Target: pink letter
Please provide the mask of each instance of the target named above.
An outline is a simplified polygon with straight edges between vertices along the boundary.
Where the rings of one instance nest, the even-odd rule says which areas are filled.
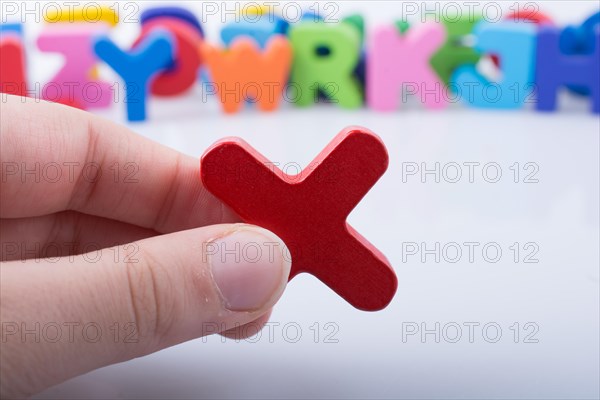
[[[45,99],[78,107],[83,109],[107,107],[111,103],[112,91],[108,83],[96,80],[94,76],[97,60],[93,47],[94,35],[105,32],[104,28],[77,24],[73,26],[51,26],[44,30],[38,38],[37,42],[39,49],[45,52],[57,52],[65,55],[65,63],[63,67],[42,90],[42,95]],[[53,91],[52,96],[48,92]]]
[[[426,23],[421,26],[412,28],[402,35],[397,28],[392,26],[380,28],[374,33],[367,60],[366,84],[367,102],[370,107],[376,110],[385,111],[396,109],[403,90],[410,84],[411,89],[410,94],[417,94],[426,107],[432,109],[446,107],[447,101],[443,96],[444,85],[436,74],[430,64],[430,59],[435,52],[445,41],[445,29],[441,24],[433,23]]]

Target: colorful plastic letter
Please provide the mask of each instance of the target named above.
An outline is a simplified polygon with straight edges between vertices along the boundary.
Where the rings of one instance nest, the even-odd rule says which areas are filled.
[[[551,17],[547,15],[536,10],[535,11],[527,10],[518,10],[510,13],[505,17],[505,21],[515,21],[521,23],[531,23],[536,25],[536,28],[540,26],[547,25],[553,26],[554,22]],[[493,55],[491,57],[495,65],[499,67],[500,63],[498,57],[499,56]]]
[[[141,14],[140,18],[142,26],[151,21],[158,18],[168,18],[177,20],[187,24],[195,29],[200,36],[204,36],[203,30],[199,21],[195,15],[190,11],[184,8],[175,6],[168,7],[157,7],[144,10]]]
[[[381,310],[389,304],[397,290],[397,280],[394,271],[386,257],[346,222],[348,215],[387,169],[388,155],[384,145],[377,136],[365,128],[349,127],[338,134],[310,165],[315,166],[295,176],[287,175],[240,138],[228,138],[216,143],[206,151],[201,160],[200,171],[202,182],[207,189],[229,206],[246,222],[262,226],[272,231],[284,240],[291,255],[292,262],[290,279],[303,272],[314,275],[356,308],[367,311]],[[287,251],[282,248],[274,251]]]
[[[175,40],[168,31],[158,30],[148,35],[141,43],[130,52],[124,52],[106,36],[98,38],[94,47],[96,54],[109,65],[121,76],[125,83],[127,114],[129,121],[142,121],[146,119],[146,101],[148,89],[152,79],[156,74],[168,68],[173,63]]]
[[[14,95],[23,96],[27,96],[27,88],[25,66],[25,56],[22,42],[18,36],[11,33],[0,36],[0,92]]]
[[[443,94],[443,86],[429,62],[431,56],[445,40],[445,32],[442,24],[426,23],[420,26],[409,29],[405,34],[401,34],[395,25],[380,28],[373,34],[369,56],[367,60],[367,101],[370,107],[376,110],[383,111],[393,110],[397,108],[403,91],[412,94],[419,94],[420,100],[427,108],[434,109],[446,107],[447,101]]]
[[[156,76],[151,85],[151,93],[158,96],[176,96],[190,89],[197,82],[198,71],[202,61],[198,49],[202,39],[198,32],[185,22],[176,19],[161,17],[148,20],[143,26],[142,31],[134,46],[134,47],[152,32],[158,29],[164,29],[170,32],[174,36],[176,52],[173,65],[166,71]]]
[[[599,12],[588,17],[579,27],[571,26],[567,26],[562,32],[560,40],[560,46],[563,53],[568,55],[583,54],[592,54],[594,51],[594,46],[595,42],[594,35],[595,30],[600,29],[600,12]],[[568,85],[569,90],[582,95],[589,95],[589,90],[585,87],[574,85]]]
[[[276,16],[270,15],[262,15],[250,20],[244,19],[227,24],[221,31],[221,38],[225,46],[230,46],[233,40],[241,36],[249,37],[255,40],[261,48],[264,48],[271,37],[277,34],[285,34],[288,28],[288,23],[284,20]]]
[[[332,101],[337,103],[344,108],[356,108],[362,106],[362,90],[354,72],[360,58],[361,46],[360,34],[356,28],[347,23],[329,24],[322,22],[302,22],[290,28],[289,37],[292,44],[294,55],[291,80],[291,85],[296,87],[297,93],[294,100],[297,105],[304,106],[314,103],[318,98],[319,89]]]
[[[7,34],[13,34],[21,38],[23,37],[23,28],[22,24],[18,23],[2,23],[4,24],[0,24],[0,35]]]
[[[300,21],[301,22],[320,22],[324,21],[324,17],[320,14],[316,12],[308,10],[305,10],[302,15]]]
[[[579,27],[571,26],[567,26],[562,33],[560,44],[562,49],[565,54],[589,54],[593,52],[595,43],[594,36],[595,31],[600,27],[600,11],[588,17]]]
[[[430,60],[432,66],[444,84],[448,85],[453,72],[460,66],[468,64],[474,65],[479,61],[480,55],[470,46],[464,43],[465,38],[472,33],[474,27],[479,22],[479,18],[463,17],[457,20],[442,17],[443,24],[446,30],[446,41],[437,51]]]
[[[527,23],[528,22],[533,23],[537,25],[554,25],[554,22],[551,17],[539,11],[534,11],[521,9],[507,14],[505,19],[510,21],[523,22]]]
[[[51,23],[71,23],[75,22],[96,23],[100,22],[114,26],[119,22],[119,17],[113,6],[101,5],[97,3],[89,3],[84,6],[66,7],[59,9],[56,7],[44,7],[45,13],[43,17],[46,22]],[[72,3],[77,4],[77,2]]]
[[[109,83],[92,80],[92,72],[98,60],[93,48],[95,36],[106,31],[103,27],[85,24],[77,24],[73,25],[61,24],[56,26],[50,26],[43,30],[37,41],[39,49],[45,52],[54,52],[61,53],[65,58],[65,63],[63,67],[50,81],[43,89],[42,96],[47,100],[73,105],[83,109],[107,107],[112,99],[112,90]]]
[[[410,28],[410,24],[408,21],[404,20],[400,19],[402,20],[396,20],[394,24],[401,34],[405,34],[408,30]]]
[[[351,25],[355,27],[355,30],[356,28],[360,35],[361,44],[364,40],[365,28],[365,23],[364,18],[362,15],[358,14],[353,14],[342,19],[342,23],[346,23]]]
[[[489,53],[498,55],[502,68],[502,80],[497,82],[492,82],[478,72],[474,66],[467,66],[459,68],[453,75],[452,80],[455,84],[455,88],[465,102],[473,107],[484,108],[516,109],[523,107],[525,100],[532,88],[535,64],[536,34],[536,27],[529,24],[510,21],[511,22],[490,23],[482,22],[474,29],[477,42],[476,50],[482,53]]]
[[[600,31],[596,31],[594,51],[590,54],[565,55],[560,48],[560,32],[558,28],[546,27],[541,29],[538,35],[537,64],[536,70],[537,104],[537,109],[541,111],[552,111],[556,109],[556,100],[558,88],[564,85],[575,85],[579,87],[586,87],[589,91],[592,101],[592,111],[600,114]]]
[[[358,14],[353,14],[343,19],[342,22],[354,27],[359,33],[361,42],[361,52],[359,60],[354,71],[354,74],[362,87],[365,88],[366,70],[367,51],[364,47],[365,25],[364,19],[362,15]]]
[[[220,50],[207,44],[203,46],[203,54],[210,71],[215,91],[219,96],[224,111],[228,113],[237,112],[241,107],[245,99],[250,99],[257,103],[259,110],[270,111],[276,109],[279,103],[288,78],[292,57],[291,47],[287,39],[280,35],[275,35],[268,43],[262,54],[257,43],[248,37],[241,37],[234,41],[230,48],[226,50]]]

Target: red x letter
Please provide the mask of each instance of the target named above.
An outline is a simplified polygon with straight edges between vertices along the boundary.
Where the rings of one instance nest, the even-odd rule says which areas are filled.
[[[302,272],[308,272],[318,278],[356,308],[368,311],[379,310],[387,306],[392,299],[397,287],[397,279],[386,257],[350,226],[346,221],[347,216],[386,170],[388,165],[388,155],[382,141],[371,132],[363,128],[351,127],[344,130],[320,153],[307,169],[298,175],[287,175],[240,138],[228,138],[218,142],[206,151],[201,160],[201,177],[206,188],[228,205],[246,222],[258,225],[270,230],[284,240],[292,257],[292,271],[289,279]]]

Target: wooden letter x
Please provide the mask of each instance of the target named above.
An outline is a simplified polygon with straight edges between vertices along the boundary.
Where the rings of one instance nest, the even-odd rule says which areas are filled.
[[[397,287],[396,276],[386,257],[348,224],[345,219],[356,205],[383,174],[388,167],[388,155],[382,141],[373,133],[363,128],[351,127],[340,132],[304,171],[296,175],[287,175],[240,138],[227,138],[218,142],[206,151],[201,160],[201,178],[206,188],[234,210],[244,221],[261,226],[277,234],[286,244],[292,259],[290,279],[302,272],[308,272],[315,276],[355,307],[367,311],[375,311],[385,308],[393,298]]]

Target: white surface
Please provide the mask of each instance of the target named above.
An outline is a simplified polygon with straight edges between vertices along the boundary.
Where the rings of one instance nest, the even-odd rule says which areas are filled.
[[[428,112],[415,105],[386,115],[366,110],[348,112],[326,104],[302,110],[287,106],[269,115],[250,109],[233,116],[222,116],[214,102],[203,103],[199,91],[179,100],[151,100],[149,123],[133,125],[135,131],[190,155],[200,156],[205,148],[224,135],[240,135],[273,161],[307,164],[339,130],[348,125],[364,125],[382,136],[391,157],[390,169],[352,214],[349,222],[388,256],[398,274],[399,290],[390,307],[379,313],[357,312],[311,276],[300,276],[292,281],[272,316],[272,332],[263,331],[261,338],[235,343],[215,336],[186,343],[145,358],[101,369],[46,391],[40,398],[259,398],[268,397],[281,398],[599,398],[599,147],[600,119],[588,113],[586,100],[565,97],[560,113],[540,114],[532,111],[482,112],[460,107],[441,112]],[[498,183],[487,183],[478,168],[472,184],[465,175],[459,183],[436,182],[428,175],[426,184],[413,175],[403,184],[402,167],[407,162],[447,165],[451,162],[499,163],[503,175]],[[431,255],[424,264],[416,255],[403,261],[402,242],[427,243],[428,247],[453,242],[498,243],[504,253],[497,263],[485,262],[479,246],[472,264],[465,253],[458,263],[434,262]],[[456,343],[428,335],[424,343],[417,335],[402,339],[403,323],[426,323],[428,328],[455,322],[463,327],[463,337]],[[563,22],[576,22],[598,6],[597,2],[563,2],[545,3],[544,8]],[[537,263],[516,262],[509,247],[514,242],[538,244]],[[514,183],[510,165],[536,163],[538,183]],[[378,2],[368,15],[374,19],[398,17],[398,2]],[[487,323],[498,323],[503,335],[496,344],[485,341],[480,328]],[[537,324],[536,343],[523,343],[527,322]],[[302,329],[302,337],[293,344],[294,328],[284,333],[281,327],[292,322]],[[103,114],[122,121],[122,110],[118,106]],[[466,323],[480,323],[470,344]],[[326,343],[324,335],[331,331],[337,326],[336,343]],[[515,343],[511,325],[520,323],[519,343]],[[342,4],[342,10],[359,9],[359,2]],[[320,338],[315,343],[313,325],[319,323]],[[39,69],[34,76],[52,73]]]

